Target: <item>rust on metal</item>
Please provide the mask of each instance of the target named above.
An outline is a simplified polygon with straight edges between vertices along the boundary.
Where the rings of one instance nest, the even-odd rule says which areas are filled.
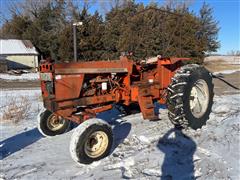
[[[56,63],[56,64],[47,62],[39,66],[39,70],[41,74],[41,89],[45,108],[57,114],[57,115],[75,122],[80,123],[94,116],[98,113],[111,109],[114,103],[128,106],[132,103],[138,103],[140,107],[144,119],[148,119],[153,120],[157,118],[154,112],[154,106],[153,102],[156,100],[162,104],[166,103],[166,89],[169,85],[176,71],[182,66],[182,62],[190,59],[186,58],[157,58],[155,62],[146,63],[134,62],[126,57],[121,57],[120,60],[108,61],[79,62],[67,63]]]

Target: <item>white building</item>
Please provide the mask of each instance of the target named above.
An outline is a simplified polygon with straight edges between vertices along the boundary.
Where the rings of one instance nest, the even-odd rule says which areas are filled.
[[[0,39],[0,56],[6,60],[8,67],[8,69],[19,69],[30,68],[34,68],[38,67],[38,56],[39,54],[36,49],[31,42],[32,41],[27,40],[7,39]]]

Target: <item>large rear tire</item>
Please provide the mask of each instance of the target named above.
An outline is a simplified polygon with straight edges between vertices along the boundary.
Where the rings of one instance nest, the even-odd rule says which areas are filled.
[[[55,115],[55,114],[48,110],[43,111],[45,112],[40,112],[38,116],[38,129],[41,134],[46,137],[51,136],[59,135],[64,133],[68,131],[70,128],[71,123],[70,121],[59,117]]]
[[[208,71],[203,67],[196,64],[192,64],[190,65],[186,65],[180,68],[172,79],[172,83],[169,85],[168,90],[167,101],[167,105],[169,112],[169,118],[174,125],[179,128],[185,128],[189,127],[196,130],[206,124],[206,122],[209,118],[209,114],[210,114],[213,102],[213,97],[214,95],[213,90],[212,77]]]
[[[110,125],[104,121],[96,118],[92,119],[90,119],[84,122],[77,127],[72,135],[70,145],[70,153],[73,160],[78,163],[89,164],[95,161],[97,161],[105,157],[110,154],[113,142],[113,135],[112,130]]]

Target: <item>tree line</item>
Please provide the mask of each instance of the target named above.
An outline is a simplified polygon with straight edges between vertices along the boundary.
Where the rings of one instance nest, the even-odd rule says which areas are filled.
[[[215,52],[220,46],[217,36],[219,30],[218,23],[213,16],[213,10],[208,4],[204,3],[201,8],[198,15],[191,11],[185,2],[173,7],[172,2],[165,5],[160,6],[156,3],[151,3],[147,5],[128,0],[116,1],[109,11],[102,15],[97,11],[90,13],[89,2],[85,1],[81,4],[82,1],[58,0],[41,0],[37,1],[31,0],[24,0],[23,2],[19,2],[10,8],[11,14],[11,18],[5,21],[1,27],[0,32],[0,37],[6,39],[11,38],[31,40],[34,45],[43,56],[62,61],[71,61],[73,58],[73,35],[72,26],[73,22],[82,21],[84,25],[77,27],[77,45],[78,59],[83,61],[106,59],[118,59],[122,52],[131,52],[134,60],[143,59],[159,55],[166,57],[172,56],[177,57],[191,57],[195,62],[201,63],[206,53]]]

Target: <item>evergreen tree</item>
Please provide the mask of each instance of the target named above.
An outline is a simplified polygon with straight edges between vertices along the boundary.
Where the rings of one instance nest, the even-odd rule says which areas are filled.
[[[212,8],[207,4],[204,2],[202,7],[200,10],[200,15],[199,19],[200,23],[200,29],[198,33],[199,38],[200,38],[205,45],[204,50],[206,52],[216,52],[217,50],[220,46],[217,35],[219,30],[218,23],[213,17],[213,8]]]
[[[73,1],[63,0],[42,0],[40,1],[26,0],[22,2],[30,4],[23,9],[18,11],[20,13],[13,13],[12,18],[1,27],[1,38],[7,38],[30,39],[44,57],[51,56],[54,60],[71,61],[73,58],[73,22],[83,21],[83,26],[77,27],[77,43],[78,59],[86,61],[90,60],[109,59],[118,59],[122,52],[133,52],[133,59],[137,60],[159,55],[166,57],[176,56],[189,57],[201,64],[206,52],[212,52],[217,50],[220,45],[217,39],[217,34],[219,30],[218,24],[213,17],[213,9],[204,3],[200,11],[200,16],[198,17],[188,9],[184,3],[174,5],[174,1],[170,1],[166,6],[160,7],[156,4],[152,3],[146,6],[130,1],[117,1],[110,11],[105,15],[105,21],[97,11],[92,16],[88,11],[88,5],[83,4],[83,8],[79,8]]]
[[[102,38],[104,31],[104,27],[102,17],[96,11],[94,15],[92,15],[92,16],[87,13],[86,9],[82,11],[81,17],[82,15],[83,26],[79,27],[78,30],[78,40],[79,44],[78,48],[79,56],[80,59],[88,61],[89,60],[96,60],[100,59],[104,51],[103,42],[102,43]]]

